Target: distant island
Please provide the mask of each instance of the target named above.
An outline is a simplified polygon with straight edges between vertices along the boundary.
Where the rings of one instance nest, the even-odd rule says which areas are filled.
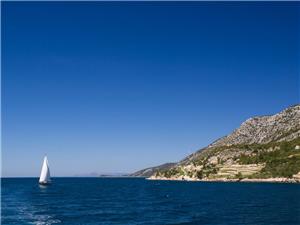
[[[259,116],[251,118],[242,123],[241,126],[230,134],[217,140],[206,147],[190,155],[178,163],[170,163],[155,167],[149,168],[135,172],[130,176],[141,176],[156,180],[176,180],[199,181],[230,181],[253,182],[300,182],[300,105],[298,104],[288,108],[277,114],[269,116]]]
[[[73,175],[76,177],[127,177],[130,175],[127,173],[116,172],[112,173],[102,173],[93,172],[89,173],[86,173]]]

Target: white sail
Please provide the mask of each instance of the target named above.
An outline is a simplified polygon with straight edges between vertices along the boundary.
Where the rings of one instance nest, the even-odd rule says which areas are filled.
[[[51,182],[50,173],[50,169],[49,169],[47,157],[45,155],[42,168],[40,177],[39,182],[39,183],[46,184]]]

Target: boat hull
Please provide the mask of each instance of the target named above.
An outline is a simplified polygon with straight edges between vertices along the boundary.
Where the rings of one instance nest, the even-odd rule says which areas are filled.
[[[51,185],[51,182],[39,182],[39,186],[40,185],[46,186]]]

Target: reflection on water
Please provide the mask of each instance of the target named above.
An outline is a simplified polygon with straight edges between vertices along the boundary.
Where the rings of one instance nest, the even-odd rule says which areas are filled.
[[[46,189],[48,186],[39,184],[39,186],[41,189],[42,190]]]

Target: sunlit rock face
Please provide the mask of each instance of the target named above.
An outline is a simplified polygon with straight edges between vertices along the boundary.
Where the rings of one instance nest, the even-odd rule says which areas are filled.
[[[269,116],[260,116],[251,118],[242,123],[241,126],[232,133],[212,143],[209,147],[234,145],[241,144],[261,144],[268,143],[274,141],[286,141],[294,139],[300,136],[300,105],[297,105],[290,107],[277,114]]]

